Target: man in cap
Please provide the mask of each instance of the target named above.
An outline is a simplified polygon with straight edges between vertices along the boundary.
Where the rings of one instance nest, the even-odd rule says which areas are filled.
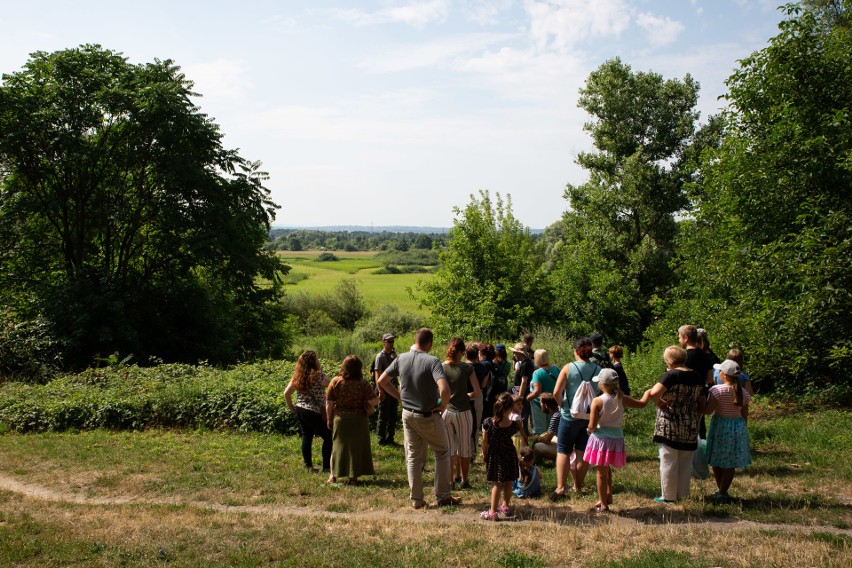
[[[398,411],[398,400],[386,394],[380,387],[378,391],[379,398],[377,422],[378,438],[379,445],[400,446],[394,440]],[[390,333],[385,333],[382,337],[382,349],[375,357],[371,371],[374,380],[378,385],[378,379],[397,357],[394,347],[396,337]],[[393,383],[398,389],[398,381],[394,377]]]

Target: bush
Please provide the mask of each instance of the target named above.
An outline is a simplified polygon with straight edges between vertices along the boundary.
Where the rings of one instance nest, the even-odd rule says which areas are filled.
[[[41,383],[46,381],[49,376],[59,368],[58,346],[50,334],[47,323],[42,319],[20,322],[15,321],[7,312],[0,324],[0,379],[11,379],[24,382]]]
[[[118,366],[87,370],[79,374],[60,377],[44,385],[10,383],[0,386],[0,421],[6,428],[19,432],[36,432],[102,428],[117,429],[139,429],[152,427],[225,428],[243,431],[298,433],[298,427],[294,416],[289,413],[283,397],[283,391],[292,373],[293,363],[280,361],[265,361],[260,363],[240,365],[224,371],[212,367],[171,364],[156,367]]]
[[[391,304],[385,304],[374,310],[370,316],[359,321],[355,331],[363,342],[378,342],[384,333],[392,333],[398,337],[410,332],[413,337],[413,332],[423,325],[421,317],[413,313],[400,311],[398,306]]]
[[[314,261],[320,262],[339,261],[339,258],[331,252],[326,252],[319,255]]]

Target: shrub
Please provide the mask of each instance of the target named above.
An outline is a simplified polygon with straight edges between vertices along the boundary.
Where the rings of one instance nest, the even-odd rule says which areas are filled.
[[[319,255],[315,260],[318,262],[339,261],[338,257],[332,253],[326,252]]]
[[[224,428],[245,431],[296,433],[298,429],[295,417],[290,414],[283,399],[283,391],[292,373],[292,363],[280,361],[265,361],[259,363],[239,365],[227,370],[219,370],[212,367],[171,364],[155,367],[117,366],[87,370],[79,374],[63,376],[43,385],[11,383],[0,386],[0,422],[8,429],[20,432],[35,432],[101,428],[118,429],[138,429],[151,427]]]
[[[359,321],[355,331],[357,335],[364,342],[378,342],[384,333],[392,333],[398,336],[414,331],[423,325],[421,317],[410,312],[402,312],[397,305],[385,304],[374,310],[370,316]]]

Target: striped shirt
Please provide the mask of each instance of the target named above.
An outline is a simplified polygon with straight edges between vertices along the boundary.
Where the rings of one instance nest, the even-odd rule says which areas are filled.
[[[710,388],[709,396],[716,400],[717,405],[714,412],[718,416],[726,418],[737,418],[742,416],[742,407],[735,406],[735,389],[727,385],[715,385]],[[743,401],[743,405],[747,405],[751,398],[748,392],[744,390],[742,391]]]

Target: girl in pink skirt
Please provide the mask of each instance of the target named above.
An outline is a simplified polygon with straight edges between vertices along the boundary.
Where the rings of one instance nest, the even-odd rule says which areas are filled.
[[[618,375],[614,369],[604,369],[593,380],[599,383],[601,394],[592,401],[588,431],[590,435],[583,458],[585,462],[596,466],[598,495],[600,499],[594,508],[598,512],[609,512],[608,505],[612,503],[612,476],[611,467],[623,467],[626,463],[626,456],[623,431],[623,415],[625,407],[642,408],[647,405],[650,391],[646,391],[641,400],[634,399],[620,392]]]

